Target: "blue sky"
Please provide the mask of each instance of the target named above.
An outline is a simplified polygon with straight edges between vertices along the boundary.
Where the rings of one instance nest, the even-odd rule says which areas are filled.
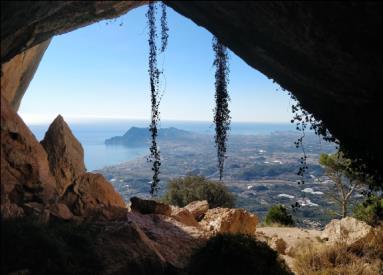
[[[66,120],[101,118],[115,118],[146,119],[150,118],[150,98],[147,68],[148,51],[146,19],[145,14],[148,7],[144,6],[131,11],[114,21],[104,21],[58,36],[54,37],[46,52],[22,102],[19,112],[27,123],[51,121],[57,114],[62,114]],[[214,100],[214,69],[212,65],[214,54],[211,47],[212,35],[207,31],[168,7],[169,41],[167,52],[159,56],[159,68],[163,66],[166,79],[162,78],[164,93],[160,107],[162,120],[184,120],[211,121],[213,116]],[[292,102],[286,92],[278,90],[279,86],[250,66],[230,51],[230,78],[229,91],[231,98],[230,108],[233,121],[275,122],[289,122],[292,116],[290,111]],[[158,19],[160,14],[158,9]]]

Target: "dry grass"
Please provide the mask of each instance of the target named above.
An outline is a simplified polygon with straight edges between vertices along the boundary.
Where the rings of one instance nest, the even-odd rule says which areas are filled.
[[[303,242],[298,245],[290,254],[295,258],[294,270],[297,274],[312,275],[347,275],[351,274],[360,275],[368,275],[383,274],[383,227],[377,230],[375,235],[371,240],[349,245],[343,243],[327,244]]]

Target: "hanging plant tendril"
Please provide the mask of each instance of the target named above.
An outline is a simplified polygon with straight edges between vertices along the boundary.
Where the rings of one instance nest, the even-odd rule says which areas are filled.
[[[296,97],[289,92],[291,98],[297,103],[292,105],[292,109],[293,117],[290,123],[295,123],[296,129],[301,132],[301,136],[294,142],[296,148],[301,148],[303,155],[299,160],[300,164],[297,174],[301,179],[298,184],[305,184],[305,176],[308,169],[307,161],[307,157],[304,146],[305,131],[308,125],[310,125],[310,130],[314,130],[314,132],[317,136],[322,137],[324,141],[331,142],[337,142],[335,138],[331,134],[325,126],[322,121],[316,120],[314,116],[304,109],[298,101]]]
[[[162,1],[161,3],[161,8],[162,12],[161,17],[161,50],[162,54],[166,49],[168,44],[168,36],[169,38],[168,32],[169,30],[167,20],[167,15],[166,6]]]
[[[158,147],[157,142],[158,131],[157,126],[159,122],[159,109],[158,111],[159,103],[158,97],[159,95],[159,75],[160,73],[157,67],[157,54],[156,37],[157,37],[155,21],[156,7],[154,2],[149,2],[148,9],[146,15],[147,19],[147,23],[149,27],[148,33],[149,37],[148,39],[149,45],[149,69],[148,69],[150,81],[151,105],[151,123],[149,127],[149,130],[151,134],[151,138],[150,155],[148,161],[153,164],[152,168],[153,174],[151,185],[150,193],[152,196],[156,196],[158,189],[160,169],[161,164],[160,157],[160,152]]]
[[[230,120],[231,120],[229,107],[229,103],[230,99],[227,88],[229,80],[228,77],[229,72],[228,61],[228,52],[226,47],[215,37],[213,37],[213,49],[215,53],[215,58],[213,64],[216,68],[215,77],[215,96],[216,106],[214,110],[215,136],[215,142],[217,149],[217,154],[219,175],[219,179],[222,181],[225,156],[227,148],[226,144],[228,136],[228,132],[230,129]]]
[[[148,27],[148,31],[149,39],[148,37],[149,49],[149,69],[148,69],[150,81],[151,107],[151,122],[149,128],[151,136],[150,156],[148,157],[148,161],[152,163],[152,169],[153,173],[150,190],[152,198],[158,194],[160,178],[159,180],[161,161],[159,148],[157,143],[158,131],[158,127],[160,120],[159,104],[162,96],[159,90],[160,74],[164,72],[158,70],[157,59],[157,48],[156,41],[157,37],[156,20],[156,12],[157,8],[154,1],[149,1],[148,10],[146,14]],[[167,20],[166,5],[161,2],[162,13],[161,18],[161,52],[164,52],[167,47],[168,39],[168,27]]]

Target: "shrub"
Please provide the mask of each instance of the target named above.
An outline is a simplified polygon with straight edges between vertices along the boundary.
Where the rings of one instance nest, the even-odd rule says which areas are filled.
[[[234,195],[230,193],[226,187],[222,184],[218,182],[207,180],[206,178],[199,176],[187,176],[183,178],[177,178],[172,180],[168,183],[166,192],[162,200],[163,202],[178,206],[183,207],[191,202],[198,200],[207,200],[210,208],[221,207],[225,207],[230,208],[234,207],[235,201]]]
[[[354,244],[348,245],[345,243],[336,243],[332,245],[316,243],[316,244],[306,241],[299,244],[293,249],[291,256],[295,257],[294,269],[297,274],[311,275],[334,274],[354,274],[365,275],[382,274],[380,272],[383,268],[383,231],[382,227],[369,242],[358,242]]]
[[[282,205],[273,205],[269,210],[266,216],[265,220],[265,224],[268,225],[272,225],[274,224],[286,226],[290,226],[294,225],[294,222],[291,215],[288,212],[286,208]]]
[[[251,236],[239,234],[219,234],[207,241],[206,245],[198,248],[192,256],[189,264],[188,273],[192,275],[196,274],[201,275],[207,274],[211,275],[218,274],[222,275],[229,274],[241,274],[245,275],[250,274],[292,274],[289,270],[284,262],[278,258],[278,254],[265,243],[257,240]]]
[[[374,195],[369,197],[363,202],[358,204],[357,204],[353,210],[354,216],[356,218],[367,223],[368,224],[372,226],[376,226],[383,222],[383,197],[379,197]]]
[[[13,271],[27,269],[32,274],[99,274],[102,269],[93,246],[94,239],[93,234],[87,225],[78,225],[71,223],[67,223],[59,222],[46,225],[30,219],[24,218],[20,219],[4,220],[1,221],[1,274],[7,274]]]

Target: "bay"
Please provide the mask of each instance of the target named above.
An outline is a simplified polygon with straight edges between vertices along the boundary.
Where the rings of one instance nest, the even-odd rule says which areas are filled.
[[[80,142],[84,149],[85,157],[85,163],[88,171],[91,171],[114,165],[140,157],[150,154],[148,147],[130,148],[116,145],[112,146],[105,145],[105,140],[114,136],[121,136],[131,127],[148,127],[149,122],[142,120],[125,120],[110,119],[106,120],[94,120],[79,122],[70,122],[68,123],[74,135]],[[242,122],[232,122],[230,135],[250,135],[267,134],[278,131],[294,131],[294,125],[287,123],[264,123]],[[169,121],[164,120],[159,127],[174,127],[180,129],[214,136],[214,124],[209,122],[187,121]],[[38,140],[42,140],[49,126],[48,124],[30,124],[29,127]]]

